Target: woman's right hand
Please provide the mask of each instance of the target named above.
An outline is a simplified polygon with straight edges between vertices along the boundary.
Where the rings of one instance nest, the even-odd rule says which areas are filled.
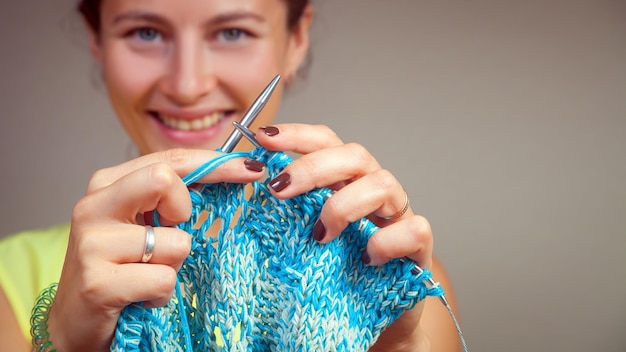
[[[191,240],[187,232],[171,227],[155,227],[156,242],[153,255],[148,263],[140,263],[145,245],[145,229],[141,221],[144,213],[157,210],[164,225],[171,225],[189,220],[191,213],[191,203],[188,190],[180,178],[218,155],[217,151],[176,149],[147,155],[111,168],[100,170],[90,180],[86,195],[78,201],[73,210],[69,243],[56,297],[49,315],[50,340],[58,351],[109,351],[119,314],[124,307],[134,302],[144,301],[149,306],[163,306],[171,297],[175,287],[176,273],[189,252]],[[254,164],[249,169],[241,158],[228,161],[206,176],[200,181],[210,183],[225,181],[229,182],[248,183],[260,177],[259,164]]]

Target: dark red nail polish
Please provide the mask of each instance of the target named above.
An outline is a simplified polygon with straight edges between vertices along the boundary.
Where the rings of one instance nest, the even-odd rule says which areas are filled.
[[[313,239],[319,242],[323,240],[326,234],[326,230],[325,226],[321,220],[322,219],[318,219],[315,223],[313,227],[312,234]]]
[[[368,265],[371,261],[371,259],[368,253],[366,247],[362,253],[361,258],[361,259],[364,264]]]
[[[276,192],[279,192],[286,188],[287,186],[291,184],[290,174],[286,173],[282,173],[273,179],[269,182],[269,186]]]
[[[267,136],[274,136],[278,134],[279,133],[279,129],[277,127],[271,126],[264,126],[259,128],[262,129]]]
[[[252,159],[246,159],[244,162],[245,167],[249,170],[256,172],[262,172],[264,168],[265,164],[262,162]]]
[[[153,226],[154,225],[153,220],[153,211],[148,211],[144,213],[143,212],[143,217],[144,225],[149,225]]]

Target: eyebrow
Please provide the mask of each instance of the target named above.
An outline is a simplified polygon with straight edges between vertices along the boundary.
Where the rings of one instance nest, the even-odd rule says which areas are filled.
[[[257,14],[250,12],[231,12],[233,13],[228,13],[217,15],[207,22],[210,24],[220,24],[234,21],[243,20],[247,20],[247,19],[256,21],[261,23],[266,22],[265,18]]]
[[[230,12],[232,13],[219,14],[206,21],[205,25],[218,25],[230,22],[249,19],[261,23],[266,22],[265,18],[257,14],[249,12]],[[126,21],[144,21],[164,24],[168,22],[164,17],[154,13],[142,11],[130,11],[117,15],[113,20],[113,24],[117,24]]]
[[[166,22],[164,18],[158,15],[152,13],[140,11],[132,11],[128,12],[122,13],[114,17],[112,23],[117,24],[126,21],[144,21],[153,22],[164,23]]]

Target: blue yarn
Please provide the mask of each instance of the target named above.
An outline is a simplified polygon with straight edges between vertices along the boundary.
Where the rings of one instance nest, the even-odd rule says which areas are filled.
[[[319,189],[285,200],[280,200],[270,194],[266,181],[253,182],[251,196],[244,193],[245,185],[229,183],[194,184],[204,175],[227,160],[244,156],[265,162],[270,180],[292,161],[286,154],[259,148],[247,153],[231,153],[215,158],[183,179],[189,187],[193,207],[191,219],[176,226],[192,235],[192,248],[178,274],[179,284],[172,300],[162,308],[143,308],[139,302],[126,307],[120,315],[111,348],[112,351],[300,351],[308,350],[365,351],[374,344],[381,332],[405,311],[410,309],[427,296],[441,296],[445,293],[439,285],[430,286],[425,283],[432,275],[426,270],[417,274],[413,270],[416,264],[409,260],[395,259],[379,267],[364,265],[360,258],[368,240],[379,228],[365,218],[351,223],[338,238],[326,244],[320,244],[311,238],[312,227],[330,190]],[[213,224],[219,230],[216,237],[204,235]],[[154,224],[159,225],[157,213]]]

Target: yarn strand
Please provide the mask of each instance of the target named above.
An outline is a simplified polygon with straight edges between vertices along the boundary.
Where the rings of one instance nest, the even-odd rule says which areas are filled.
[[[182,179],[188,186],[193,207],[191,219],[176,226],[192,235],[192,247],[177,276],[178,283],[173,299],[162,308],[143,308],[139,303],[126,307],[121,313],[111,347],[111,351],[307,351],[366,351],[375,343],[381,332],[405,311],[410,309],[427,296],[443,296],[445,291],[438,285],[430,286],[425,283],[432,278],[429,271],[413,272],[415,264],[409,260],[395,259],[379,267],[365,265],[360,258],[368,240],[379,228],[365,218],[350,224],[338,238],[326,244],[320,244],[311,238],[312,228],[330,191],[324,187],[283,201],[272,196],[265,181],[252,182],[250,196],[244,193],[245,185],[227,183],[205,184],[196,183],[205,175],[226,161],[239,157],[249,157],[265,163],[270,180],[292,161],[286,154],[258,148],[250,152],[221,154]],[[158,212],[154,212],[154,223],[159,226]]]

